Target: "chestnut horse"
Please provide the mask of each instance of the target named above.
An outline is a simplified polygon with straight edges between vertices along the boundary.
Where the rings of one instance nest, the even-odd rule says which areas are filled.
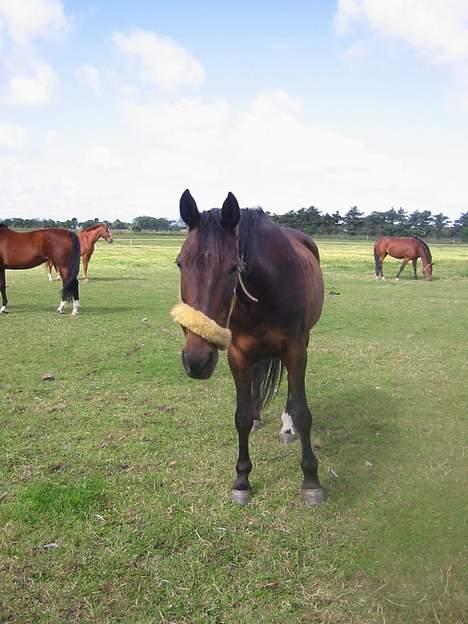
[[[249,434],[260,425],[260,412],[277,389],[284,366],[288,374],[288,391],[286,405],[282,415],[281,441],[290,442],[298,432],[302,446],[303,496],[306,504],[315,505],[324,501],[325,496],[318,477],[318,464],[312,449],[310,436],[312,419],[306,398],[305,381],[309,332],[320,317],[323,303],[323,283],[317,246],[309,237],[299,231],[277,226],[261,209],[240,209],[236,198],[230,192],[221,208],[200,213],[190,192],[186,190],[180,199],[180,215],[188,227],[188,235],[176,260],[181,273],[180,285],[181,302],[172,309],[172,316],[184,329],[185,343],[182,353],[182,363],[187,374],[192,378],[207,379],[213,374],[218,358],[218,349],[228,349],[228,361],[236,387],[237,405],[235,416],[239,447],[236,478],[231,495],[233,502],[247,504],[251,496],[249,477],[252,467],[249,451]]]
[[[423,269],[424,278],[429,281],[432,279],[432,256],[428,245],[422,240],[415,236],[411,237],[392,237],[388,236],[379,238],[374,245],[375,273],[376,279],[385,279],[383,272],[383,261],[387,255],[403,260],[396,277],[397,280],[408,262],[412,259],[414,279],[418,279],[416,269],[417,259],[421,258]]]
[[[81,249],[81,254],[83,265],[84,281],[88,282],[88,267],[90,259],[94,252],[94,248],[95,244],[99,238],[102,238],[109,243],[113,242],[112,234],[107,223],[98,223],[83,230],[78,233]],[[52,281],[52,276],[51,272],[53,264],[50,260],[48,263],[48,271],[49,281]]]
[[[21,233],[12,230],[0,223],[0,290],[2,297],[2,305],[0,309],[0,314],[7,312],[7,305],[5,269],[27,269],[35,267],[47,261],[51,261],[58,269],[63,283],[61,302],[57,311],[63,314],[67,301],[73,301],[73,315],[77,315],[79,310],[79,295],[78,276],[80,260],[80,244],[77,235],[67,229],[57,228],[42,229]]]

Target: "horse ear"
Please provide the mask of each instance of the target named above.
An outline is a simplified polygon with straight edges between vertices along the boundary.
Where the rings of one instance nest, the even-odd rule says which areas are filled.
[[[197,226],[200,220],[200,214],[197,207],[196,203],[188,189],[186,189],[182,195],[180,199],[180,215],[182,219],[187,225],[191,229]]]
[[[240,218],[240,208],[237,200],[235,196],[230,192],[229,192],[225,201],[222,206],[222,210],[221,223],[224,228],[228,230],[232,230],[236,227],[239,222]]]

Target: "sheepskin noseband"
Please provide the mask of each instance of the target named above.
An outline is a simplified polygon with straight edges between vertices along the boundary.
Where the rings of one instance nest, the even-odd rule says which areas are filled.
[[[175,321],[187,329],[211,343],[222,350],[226,350],[230,346],[232,334],[230,330],[222,327],[203,313],[184,303],[179,303],[172,308],[171,315]]]

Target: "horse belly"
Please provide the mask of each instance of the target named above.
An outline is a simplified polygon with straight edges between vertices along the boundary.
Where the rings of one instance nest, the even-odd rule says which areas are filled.
[[[14,250],[8,250],[2,254],[3,258],[3,266],[7,269],[29,269],[38,266],[44,262],[47,258],[41,253],[30,251],[32,252],[26,253],[22,250],[21,254]]]

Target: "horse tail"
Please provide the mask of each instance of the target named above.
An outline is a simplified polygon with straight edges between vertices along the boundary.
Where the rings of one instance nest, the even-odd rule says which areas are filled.
[[[62,301],[72,301],[75,297],[77,291],[78,283],[77,279],[80,267],[80,244],[78,236],[74,232],[70,232],[72,245],[72,250],[68,267],[68,277],[67,281],[64,285],[62,292]]]
[[[267,406],[280,386],[283,374],[283,365],[280,358],[270,358],[262,360],[255,365],[252,376],[252,386],[253,396],[257,399],[259,411]]]

